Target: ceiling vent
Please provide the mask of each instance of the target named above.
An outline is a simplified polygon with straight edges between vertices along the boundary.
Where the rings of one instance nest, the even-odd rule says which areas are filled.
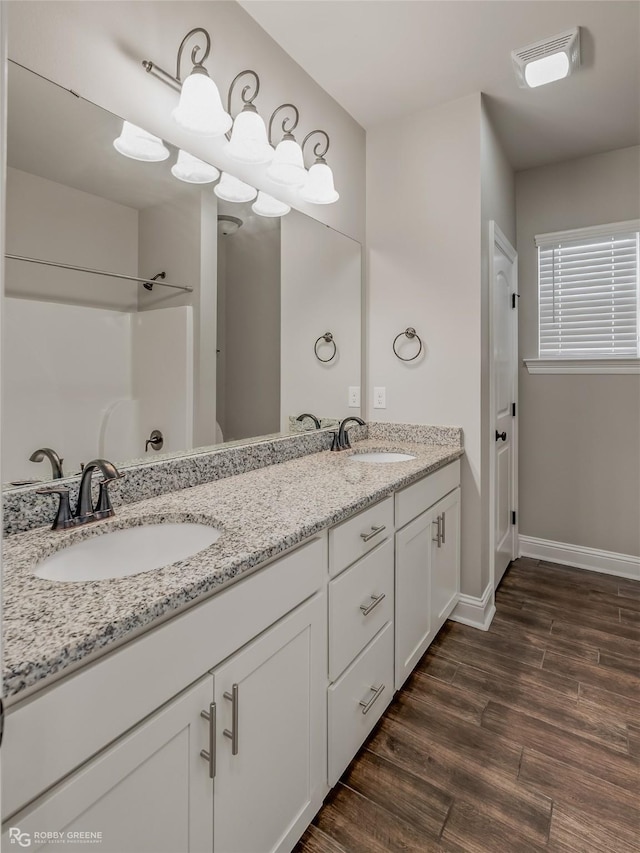
[[[522,88],[534,88],[567,77],[580,66],[580,44],[579,27],[575,28],[534,43],[512,52],[512,58],[518,83]]]

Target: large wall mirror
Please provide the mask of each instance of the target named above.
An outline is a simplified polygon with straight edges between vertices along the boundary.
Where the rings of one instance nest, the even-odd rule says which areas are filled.
[[[223,202],[213,193],[213,184],[186,183],[171,174],[179,152],[165,141],[170,156],[162,162],[142,162],[121,155],[112,144],[124,127],[122,119],[18,65],[9,62],[8,89],[7,184],[2,431],[2,469],[6,487],[77,474],[86,461],[101,455],[121,466],[230,442],[243,442],[316,425],[294,420],[305,411],[327,422],[361,412],[350,404],[349,390],[361,386],[361,244],[294,210],[282,218],[256,215],[249,204]],[[63,460],[61,471],[56,464],[42,449],[51,449]]]

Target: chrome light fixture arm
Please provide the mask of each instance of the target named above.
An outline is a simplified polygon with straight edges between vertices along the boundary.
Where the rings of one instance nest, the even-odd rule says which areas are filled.
[[[182,40],[178,49],[176,65],[176,72],[175,77],[155,63],[149,60],[142,61],[142,64],[146,71],[153,74],[159,79],[176,90],[180,91],[182,83],[181,71],[181,67],[183,52],[186,44],[195,34],[203,34],[205,41],[204,53],[199,60],[198,55],[203,48],[198,44],[193,47],[191,53],[191,60],[193,67],[203,68],[203,64],[210,54],[211,48],[211,39],[209,33],[203,28],[194,28],[188,32]]]
[[[276,108],[271,115],[268,126],[268,135],[269,143],[273,146],[273,137],[272,130],[274,121],[278,113],[286,109],[291,109],[295,117],[285,116],[281,123],[281,128],[284,135],[292,135],[293,131],[297,128],[299,121],[299,110],[293,103],[285,103]]]
[[[303,140],[303,141],[301,146],[304,154],[305,146],[311,137],[317,134],[319,134],[324,137],[324,148],[322,148],[322,142],[316,142],[312,149],[317,161],[324,162],[330,146],[330,139],[328,134],[323,130],[317,129],[308,133]]]

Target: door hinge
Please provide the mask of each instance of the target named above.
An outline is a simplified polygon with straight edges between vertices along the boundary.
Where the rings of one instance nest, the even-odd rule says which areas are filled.
[[[516,416],[516,404],[514,401],[511,405],[512,411],[511,413],[513,418],[514,417]]]
[[[517,516],[516,515],[516,511],[512,511],[511,516],[511,521],[512,525],[515,525]]]
[[[516,299],[520,299],[520,294],[514,293],[511,296],[511,305],[512,309],[516,309]]]

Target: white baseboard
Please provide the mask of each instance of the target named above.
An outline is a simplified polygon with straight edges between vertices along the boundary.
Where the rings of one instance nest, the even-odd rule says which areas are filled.
[[[483,595],[479,598],[463,594],[460,594],[457,604],[449,618],[454,621],[486,631],[488,630],[496,611],[493,590],[490,582],[484,591]]]
[[[520,535],[519,540],[519,551],[521,556],[572,566],[586,570],[599,572],[629,579],[640,580],[640,557],[607,551]]]

